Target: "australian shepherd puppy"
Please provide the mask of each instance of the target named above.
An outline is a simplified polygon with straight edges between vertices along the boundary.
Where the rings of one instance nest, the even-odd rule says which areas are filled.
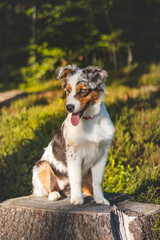
[[[60,79],[62,83],[62,87],[66,90],[67,98],[66,107],[68,114],[66,119],[44,152],[43,156],[36,164],[33,169],[33,177],[32,181],[33,185],[33,194],[36,196],[48,196],[48,200],[56,201],[66,194],[67,190],[69,189],[71,196],[71,204],[83,204],[84,201],[83,194],[92,195],[96,203],[109,205],[108,200],[104,198],[102,187],[105,165],[106,165],[108,152],[114,135],[114,127],[104,104],[102,103],[105,91],[105,87],[104,82],[107,76],[107,73],[99,67],[90,66],[84,69],[77,68],[75,64],[57,69],[57,79]]]

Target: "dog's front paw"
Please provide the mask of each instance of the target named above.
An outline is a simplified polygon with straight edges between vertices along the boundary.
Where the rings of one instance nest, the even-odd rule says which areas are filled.
[[[71,197],[71,203],[75,205],[82,205],[84,203],[84,199],[82,195],[80,196],[74,196],[76,197],[72,196]]]
[[[61,196],[59,192],[58,191],[54,191],[50,193],[48,197],[48,200],[52,201],[56,201],[61,198]]]
[[[98,196],[94,197],[96,203],[99,204],[105,204],[110,206],[110,204],[108,200],[103,197],[99,197]]]

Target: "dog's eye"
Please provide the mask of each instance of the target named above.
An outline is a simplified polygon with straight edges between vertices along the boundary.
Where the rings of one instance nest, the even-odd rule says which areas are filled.
[[[87,89],[80,89],[80,92],[79,92],[81,96],[85,96],[88,91]]]
[[[71,91],[69,88],[65,90],[67,91],[66,92],[69,94]]]
[[[81,94],[82,93],[84,93],[88,90],[84,89],[80,89]]]

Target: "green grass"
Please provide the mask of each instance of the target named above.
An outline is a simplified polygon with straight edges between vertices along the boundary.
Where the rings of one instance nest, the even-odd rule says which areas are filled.
[[[108,83],[113,85],[114,83],[114,86],[119,85],[121,82],[121,85],[128,86],[133,88],[134,87],[138,88],[142,86],[160,86],[160,63],[152,63],[148,64],[140,63],[135,63],[130,66],[120,69],[116,72],[112,71],[114,72],[109,73],[109,78]]]
[[[108,93],[104,100],[116,130],[114,140],[110,150],[103,183],[103,190],[109,192],[120,192],[134,194],[136,201],[146,202],[160,204],[160,110],[160,92],[144,92],[138,88],[133,88],[115,81],[107,87]],[[31,181],[31,174],[33,165],[41,156],[43,152],[43,148],[47,146],[56,130],[60,127],[66,115],[64,94],[60,87],[58,81],[54,81],[26,90],[33,93],[26,97],[15,101],[8,107],[3,107],[0,111],[0,115],[1,119],[0,124],[0,187],[0,201],[4,200],[8,198],[29,194],[32,188]],[[34,93],[44,90],[52,90],[52,92],[41,94]]]
[[[153,231],[154,235],[155,235],[154,240],[159,239],[160,239],[160,213],[159,213],[155,215],[153,219],[153,228],[151,230]]]
[[[124,192],[132,194],[135,194],[135,200],[145,202],[160,204],[160,131],[160,92],[154,92],[144,93],[137,89],[128,89],[127,97],[125,95],[123,87],[119,86],[118,91],[123,93],[114,99],[115,101],[112,100],[112,104],[108,103],[107,97],[105,100],[107,106],[110,114],[115,123],[116,130],[113,144],[110,151],[108,164],[105,170],[105,176],[103,186],[104,191],[118,192]]]
[[[61,98],[59,100],[58,94],[62,97],[62,93],[55,93],[52,101],[46,97],[42,97],[35,94],[29,96],[23,99],[18,100],[12,103],[8,108],[4,107],[1,109],[0,134],[0,190],[0,199],[3,200],[7,198],[23,195],[30,193],[31,189],[31,170],[35,162],[39,159],[43,152],[43,148],[46,147],[55,131],[59,128],[65,116],[65,113],[63,101]]]

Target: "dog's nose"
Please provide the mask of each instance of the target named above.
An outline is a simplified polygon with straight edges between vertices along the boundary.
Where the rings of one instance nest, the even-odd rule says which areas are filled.
[[[69,104],[65,106],[67,107],[66,108],[68,112],[72,113],[75,107],[73,104]]]

